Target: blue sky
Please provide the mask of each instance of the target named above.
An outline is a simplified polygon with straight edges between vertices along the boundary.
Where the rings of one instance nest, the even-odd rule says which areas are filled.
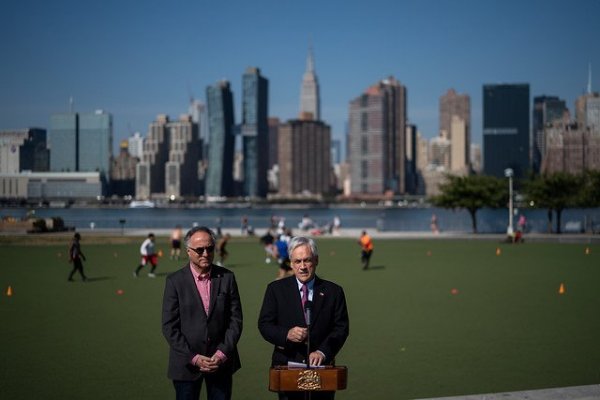
[[[69,97],[74,96],[75,110],[83,113],[102,108],[114,115],[115,143],[138,130],[144,135],[157,114],[165,113],[174,118],[187,111],[190,94],[204,101],[206,87],[224,78],[231,82],[238,121],[241,104],[241,77],[248,66],[257,66],[270,82],[270,114],[286,121],[298,114],[300,87],[309,41],[313,44],[317,74],[321,86],[322,118],[331,125],[334,138],[343,137],[350,101],[380,79],[393,75],[408,88],[408,117],[426,137],[437,136],[439,97],[451,88],[471,96],[473,142],[482,143],[482,85],[493,83],[530,83],[531,97],[544,94],[562,97],[573,112],[575,98],[586,90],[589,62],[596,81],[600,81],[600,1],[596,0],[500,0],[396,0],[344,1],[322,0],[219,0],[131,1],[127,0],[73,1],[6,0],[0,18],[0,130],[39,126],[48,128],[51,113],[69,111]]]

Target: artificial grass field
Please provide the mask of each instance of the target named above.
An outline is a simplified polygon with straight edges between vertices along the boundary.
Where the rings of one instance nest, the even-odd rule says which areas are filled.
[[[371,271],[361,271],[358,246],[354,239],[317,239],[320,252],[319,276],[344,286],[350,315],[350,335],[336,362],[349,367],[348,389],[337,393],[337,399],[402,399],[521,390],[600,383],[600,247],[582,244],[530,243],[519,245],[500,244],[490,241],[376,240]],[[172,384],[166,377],[167,345],[160,331],[161,307],[165,275],[184,264],[161,257],[156,280],[147,278],[145,269],[137,280],[131,274],[138,262],[139,237],[122,244],[93,244],[95,239],[83,235],[82,248],[88,260],[84,263],[89,282],[66,282],[71,266],[66,260],[68,237],[43,245],[0,244],[0,317],[0,398],[5,399],[174,399]],[[257,239],[232,238],[229,245],[230,257],[226,264],[236,275],[243,303],[244,329],[239,346],[243,368],[234,375],[234,399],[273,399],[277,396],[267,391],[271,346],[258,335],[257,318],[265,287],[276,275],[277,265],[265,263],[264,252]],[[168,252],[167,238],[158,238],[158,248]],[[558,294],[560,284],[564,282],[565,294]],[[6,295],[10,285],[13,295]]]

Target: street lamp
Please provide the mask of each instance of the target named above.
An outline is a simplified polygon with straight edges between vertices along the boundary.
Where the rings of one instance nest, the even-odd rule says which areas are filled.
[[[504,170],[505,177],[506,176],[509,180],[509,223],[507,231],[508,236],[513,234],[513,183],[512,179],[513,175],[513,171],[510,167]]]

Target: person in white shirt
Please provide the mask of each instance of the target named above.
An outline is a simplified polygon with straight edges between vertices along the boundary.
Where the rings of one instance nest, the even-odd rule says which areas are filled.
[[[158,262],[158,256],[155,250],[155,237],[153,233],[150,233],[146,239],[145,239],[140,248],[141,260],[140,264],[133,273],[134,277],[137,278],[141,269],[149,263],[151,264],[151,270],[148,274],[148,277],[152,278],[156,278],[155,272]]]

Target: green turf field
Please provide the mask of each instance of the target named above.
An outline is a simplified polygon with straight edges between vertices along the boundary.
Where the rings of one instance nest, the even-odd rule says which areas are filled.
[[[320,239],[319,275],[344,286],[350,312],[350,336],[336,361],[349,367],[349,389],[338,392],[338,399],[403,399],[532,389],[600,383],[600,247],[577,244],[499,244],[489,241],[377,240],[370,271],[361,271],[357,242],[347,239]],[[165,275],[177,269],[181,263],[161,257],[157,279],[131,277],[138,260],[138,241],[122,244],[91,244],[84,234],[81,246],[88,259],[84,266],[90,281],[68,283],[67,241],[35,246],[0,244],[0,319],[0,398],[5,399],[166,399],[175,397],[170,381],[166,377],[167,346],[160,328],[162,294]],[[259,335],[256,321],[265,286],[275,277],[277,266],[264,264],[264,252],[256,239],[233,238],[229,246],[231,255],[228,265],[236,274],[242,298],[245,325],[239,346],[243,367],[234,377],[234,399],[277,398],[266,390],[271,348]],[[159,249],[168,250],[166,239],[158,238]],[[560,284],[564,282],[565,294],[558,294]],[[9,285],[13,296],[6,296]]]

